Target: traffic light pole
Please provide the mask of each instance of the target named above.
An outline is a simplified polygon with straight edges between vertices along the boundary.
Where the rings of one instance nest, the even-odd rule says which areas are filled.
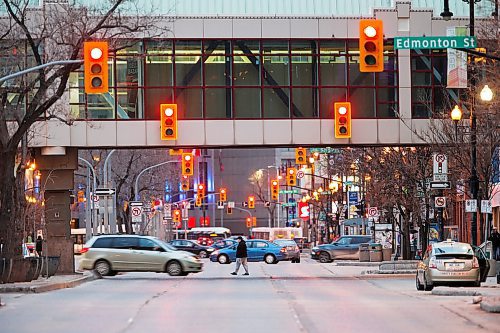
[[[146,168],[141,171],[138,175],[135,181],[134,191],[135,196],[135,200],[137,201],[139,200],[138,185],[139,178],[140,178],[142,174],[143,174],[147,171],[156,167],[157,167],[168,164],[175,163],[180,163],[180,161],[166,161]]]
[[[61,65],[75,64],[79,64],[83,63],[83,60],[58,60],[60,61],[55,61],[36,66],[17,72],[0,78],[0,84],[6,81],[22,75],[48,67],[52,66]]]

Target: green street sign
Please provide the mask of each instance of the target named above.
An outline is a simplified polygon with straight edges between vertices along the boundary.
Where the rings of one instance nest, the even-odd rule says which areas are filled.
[[[477,41],[475,36],[434,36],[430,37],[394,37],[394,49],[436,49],[459,48],[477,48]]]
[[[332,148],[329,147],[325,148],[312,148],[309,150],[313,153],[318,152],[316,153],[325,154],[339,154],[341,153],[341,149],[336,148]]]
[[[281,190],[280,189],[279,194],[299,194],[299,191],[297,190]]]
[[[284,207],[292,207],[296,206],[296,202],[291,202],[293,203],[282,203],[281,205]]]

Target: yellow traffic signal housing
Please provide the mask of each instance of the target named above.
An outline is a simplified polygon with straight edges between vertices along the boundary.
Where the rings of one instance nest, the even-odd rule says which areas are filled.
[[[255,227],[257,226],[257,218],[256,217],[252,217],[252,226]]]
[[[252,219],[251,217],[247,217],[246,220],[246,224],[247,228],[251,228],[252,226]]]
[[[177,140],[177,104],[161,104],[160,107],[161,134],[161,140]]]
[[[276,179],[272,180],[271,181],[271,200],[276,201],[280,200],[279,199],[279,181]]]
[[[248,199],[248,208],[253,208],[251,209],[255,208],[255,197],[253,196],[249,196]]]
[[[182,153],[182,167],[181,165],[182,171],[182,175],[185,176],[192,176],[193,174],[194,158],[192,153]]]
[[[169,155],[171,156],[178,155],[182,155],[183,151],[183,149],[169,149]]]
[[[227,190],[225,188],[221,188],[220,191],[220,201],[224,201],[223,202],[227,201]]]
[[[189,177],[185,175],[185,176],[182,177],[181,182],[181,190],[185,192],[189,190]]]
[[[108,43],[103,41],[93,41],[89,42],[84,42],[84,79],[85,93],[90,94],[100,94],[109,92],[108,81]]]
[[[199,207],[202,206],[203,200],[202,202],[202,197],[198,195],[197,196],[195,203],[195,206]]]
[[[181,222],[181,210],[173,210],[172,213],[172,218],[173,222]]]
[[[351,102],[337,102],[339,103],[334,103],[335,123],[334,129],[335,133],[335,138],[351,138],[352,133],[351,132]]]
[[[383,37],[383,21],[374,19],[367,19],[363,20],[360,20],[359,43],[360,56],[359,63],[359,68],[360,72],[382,72],[384,68],[383,47],[384,49]]]
[[[205,196],[205,185],[203,184],[198,184],[197,189],[197,196],[201,198]]]
[[[295,154],[296,164],[299,165],[303,165],[307,164],[306,157],[306,148],[300,148],[300,147],[295,149]]]
[[[296,176],[297,172],[296,168],[287,168],[287,173],[286,178],[288,187],[289,186],[296,186]]]

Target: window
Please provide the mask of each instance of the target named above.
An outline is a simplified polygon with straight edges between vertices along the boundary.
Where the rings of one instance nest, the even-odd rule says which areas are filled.
[[[141,250],[154,251],[158,246],[155,242],[149,239],[144,238],[140,238],[139,241],[139,249]]]
[[[138,238],[134,237],[115,237],[113,240],[113,248],[118,249],[137,249],[138,247]]]
[[[254,245],[255,248],[264,248],[268,247],[268,244],[264,242],[255,242]]]
[[[114,238],[110,237],[104,237],[102,238],[98,238],[94,243],[92,246],[92,248],[111,248],[112,239]]]

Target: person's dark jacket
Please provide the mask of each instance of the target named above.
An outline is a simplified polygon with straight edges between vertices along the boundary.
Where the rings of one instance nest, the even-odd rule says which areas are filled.
[[[489,240],[491,241],[494,248],[496,248],[500,246],[500,233],[496,232],[497,233],[492,233],[488,239]]]
[[[38,252],[41,252],[43,247],[43,240],[41,239],[37,239],[36,242],[35,250]]]
[[[236,251],[236,258],[246,258],[247,256],[247,249],[246,242],[243,240],[241,240],[238,245]]]

